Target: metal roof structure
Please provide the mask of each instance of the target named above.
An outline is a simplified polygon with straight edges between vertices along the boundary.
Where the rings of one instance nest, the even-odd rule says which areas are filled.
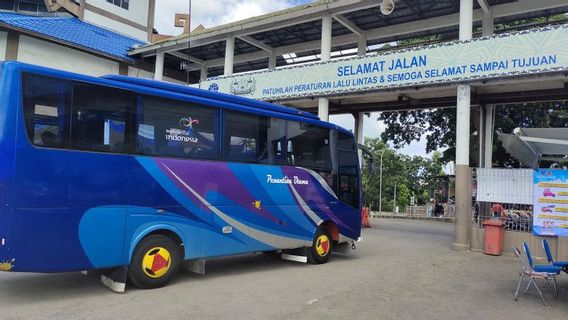
[[[516,128],[512,134],[508,134],[498,133],[499,138],[507,152],[520,161],[532,168],[538,168],[539,161],[568,162],[567,155],[568,157],[568,128]]]
[[[268,56],[272,53],[277,56],[276,67],[319,60],[322,15],[329,14],[333,16],[332,35],[332,57],[347,56],[356,54],[358,32],[364,34],[367,39],[367,52],[380,50],[383,44],[391,44],[395,41],[431,36],[438,42],[458,39],[458,27],[459,0],[401,0],[396,2],[396,7],[392,14],[386,16],[379,13],[379,0],[325,0],[195,32],[190,35],[183,35],[131,50],[130,55],[151,61],[158,50],[168,52],[165,63],[168,68],[179,69],[180,63],[190,57],[193,80],[199,79],[198,71],[202,65],[207,67],[209,76],[222,75],[225,52],[226,37],[235,36],[235,57],[234,72],[238,73],[268,68]],[[483,0],[475,2],[474,20],[477,27],[481,25],[481,2],[492,9],[495,24],[503,24],[521,19],[550,16],[555,14],[568,12],[568,2],[559,0]]]
[[[128,55],[128,50],[146,43],[138,40],[91,24],[72,17],[43,17],[33,16],[11,13],[0,12],[0,27],[16,30],[31,35],[57,42],[66,44],[73,47],[102,55],[117,60],[128,62],[135,62],[134,58]]]

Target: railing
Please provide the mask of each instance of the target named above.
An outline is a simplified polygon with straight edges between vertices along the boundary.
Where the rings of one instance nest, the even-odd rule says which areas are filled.
[[[505,223],[505,230],[527,232],[532,232],[532,206],[521,204],[500,204],[504,210],[501,213],[497,212],[493,212],[492,207],[495,203],[485,202],[477,202],[473,213],[472,214],[472,224],[483,228],[483,221],[490,219],[499,219]]]
[[[439,214],[434,214],[432,205],[429,204],[425,206],[407,206],[405,211],[400,213],[383,211],[384,212],[373,211],[370,215],[374,217],[393,218],[425,219],[440,220],[448,222],[452,222],[455,217],[455,205],[451,204],[443,204],[443,213]]]

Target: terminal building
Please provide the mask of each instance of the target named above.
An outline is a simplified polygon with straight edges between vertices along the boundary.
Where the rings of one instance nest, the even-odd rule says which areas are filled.
[[[147,63],[129,55],[129,50],[167,37],[156,34],[154,28],[155,0],[139,0],[135,1],[121,0],[77,0],[73,1],[51,0],[0,0],[0,60],[14,60],[74,72],[95,76],[110,74],[118,74],[139,77],[153,77],[154,63]],[[186,75],[179,67],[165,71],[165,80],[185,83]],[[187,13],[180,18],[184,20],[188,19]],[[172,25],[175,20],[172,15]]]
[[[189,33],[188,22],[180,24],[187,32],[177,37],[159,37],[154,32],[155,1],[97,0],[0,0],[0,60],[16,60],[92,75],[119,74],[189,84],[205,89],[278,103],[315,113],[324,121],[334,114],[353,114],[357,141],[362,144],[364,119],[369,112],[377,112],[440,108],[456,108],[456,216],[455,249],[482,249],[483,228],[472,224],[473,171],[478,172],[477,194],[483,202],[517,201],[521,205],[532,203],[531,172],[504,172],[501,180],[513,183],[522,181],[525,188],[507,188],[504,184],[498,192],[486,186],[497,173],[492,167],[492,152],[496,106],[518,103],[568,100],[568,3],[564,0],[322,0],[265,15],[210,28],[197,28]],[[522,240],[532,241],[534,248],[541,237],[526,233],[507,233],[505,244],[515,244]],[[568,260],[568,237],[551,240],[553,249],[560,259]],[[549,137],[525,137],[520,140],[536,139],[541,143],[538,150],[551,150],[550,146],[565,143]],[[471,152],[469,138],[472,130],[478,131],[479,154]],[[472,168],[473,158],[480,168]]]

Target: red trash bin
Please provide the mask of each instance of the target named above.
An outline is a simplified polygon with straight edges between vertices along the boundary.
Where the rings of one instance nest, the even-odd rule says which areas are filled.
[[[485,241],[484,250],[485,254],[490,255],[500,256],[502,254],[504,237],[504,223],[500,220],[496,219],[494,220],[486,220],[483,224],[485,228]]]

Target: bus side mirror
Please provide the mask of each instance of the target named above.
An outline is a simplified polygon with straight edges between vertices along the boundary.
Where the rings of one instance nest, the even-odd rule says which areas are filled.
[[[376,163],[374,158],[371,158],[368,163],[367,168],[369,175],[372,176],[376,175],[377,173]]]
[[[372,176],[376,175],[377,171],[376,167],[376,163],[375,159],[372,154],[368,148],[361,144],[358,144],[358,148],[360,149],[362,153],[362,157],[366,165],[365,167],[368,174]]]

